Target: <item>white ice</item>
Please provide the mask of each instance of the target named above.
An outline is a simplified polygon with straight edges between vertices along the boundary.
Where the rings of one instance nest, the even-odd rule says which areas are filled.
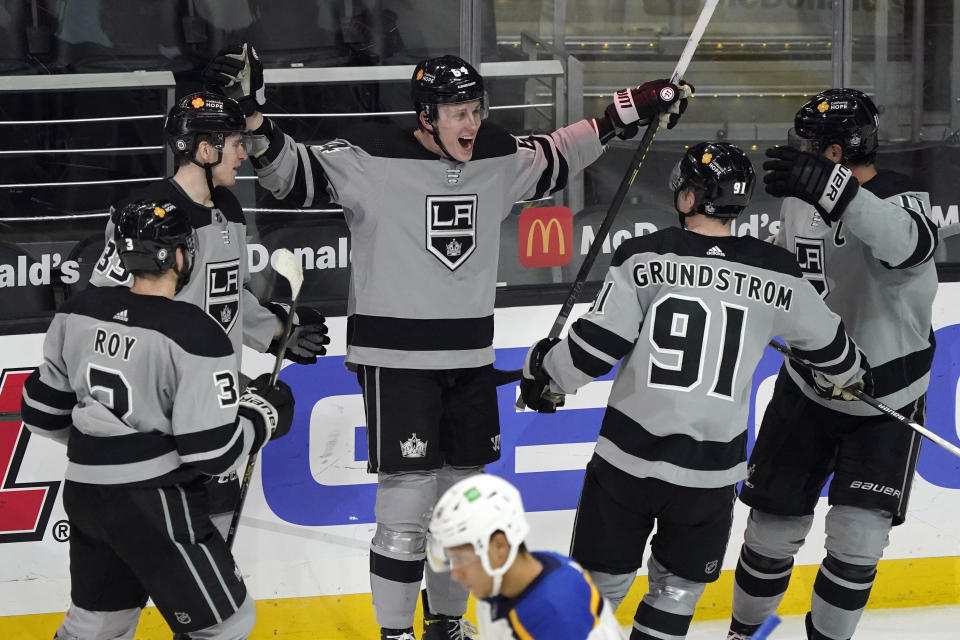
[[[867,610],[864,615],[852,640],[943,640],[960,638],[960,605],[950,606]],[[693,623],[686,640],[725,640],[729,621],[718,621]],[[787,616],[768,638],[768,640],[806,640],[802,616]]]

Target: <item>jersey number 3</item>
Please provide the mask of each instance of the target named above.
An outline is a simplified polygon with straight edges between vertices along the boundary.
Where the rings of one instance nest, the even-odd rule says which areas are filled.
[[[654,306],[650,341],[653,348],[648,369],[648,384],[653,387],[691,391],[701,384],[703,377],[704,351],[712,346],[708,330],[711,312],[701,299],[672,295],[658,301]],[[708,395],[731,399],[738,368],[744,331],[746,324],[747,308],[722,302],[723,325],[719,355],[711,389]]]

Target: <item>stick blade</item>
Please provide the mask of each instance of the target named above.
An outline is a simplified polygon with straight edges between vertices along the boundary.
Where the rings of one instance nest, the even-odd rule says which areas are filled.
[[[289,249],[281,248],[274,252],[272,262],[275,271],[287,280],[290,286],[292,299],[297,299],[303,281],[303,272],[302,263]]]

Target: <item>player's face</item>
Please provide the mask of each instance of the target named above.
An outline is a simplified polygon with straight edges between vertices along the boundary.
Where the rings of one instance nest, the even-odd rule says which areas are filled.
[[[436,122],[433,123],[443,145],[453,158],[460,162],[465,162],[471,159],[474,148],[475,139],[483,118],[483,106],[480,100],[462,103],[445,105],[438,105]]]
[[[484,569],[479,557],[471,544],[467,544],[447,548],[445,552],[451,567],[451,576],[471,592],[477,598],[489,597],[493,589],[493,579]]]
[[[238,133],[230,135],[225,139],[221,162],[213,168],[213,180],[215,186],[232,187],[236,182],[236,178],[241,166],[248,156],[242,144],[243,139],[241,134]]]

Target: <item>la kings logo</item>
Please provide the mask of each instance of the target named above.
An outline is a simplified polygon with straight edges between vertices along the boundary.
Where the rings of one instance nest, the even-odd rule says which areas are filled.
[[[824,244],[823,239],[817,239],[796,237],[795,241],[797,261],[805,279],[809,280],[823,299],[829,294],[829,288],[825,274],[824,253]]]
[[[205,309],[208,314],[221,325],[225,332],[229,333],[235,324],[239,310],[240,290],[239,259],[206,264],[206,275]]]
[[[459,196],[426,196],[426,249],[451,270],[455,270],[466,261],[476,248],[476,224],[477,194]]]

